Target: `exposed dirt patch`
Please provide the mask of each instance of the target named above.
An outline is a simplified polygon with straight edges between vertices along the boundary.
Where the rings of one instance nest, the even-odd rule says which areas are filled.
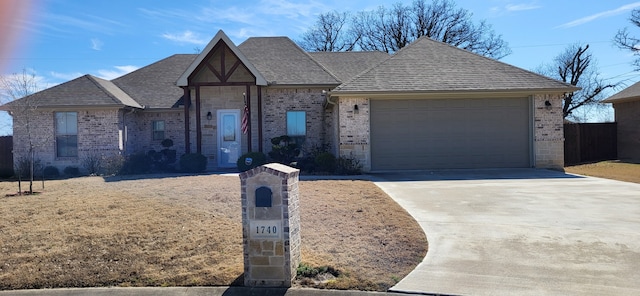
[[[107,181],[99,177],[86,177],[66,180],[46,181],[46,189],[40,189],[40,183],[33,187],[43,193],[33,196],[4,196],[17,190],[16,182],[0,182],[0,285],[0,289],[108,286],[165,286],[230,285],[240,283],[243,268],[239,178],[235,177],[210,175],[173,177],[150,176],[146,179],[120,179]],[[411,271],[423,258],[427,249],[426,239],[418,224],[401,208],[372,183],[365,181],[301,181],[300,186],[301,200],[303,261],[313,266],[328,266],[340,272],[338,277],[306,283],[313,286],[349,289],[384,290]]]
[[[565,172],[584,175],[604,178],[636,183],[640,183],[640,164],[636,163],[628,163],[617,161],[605,161],[594,163],[565,167]]]

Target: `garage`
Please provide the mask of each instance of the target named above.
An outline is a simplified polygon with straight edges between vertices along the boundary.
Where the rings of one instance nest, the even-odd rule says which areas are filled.
[[[471,98],[467,99],[374,99],[370,100],[371,148],[371,169],[375,171],[472,168],[516,168],[532,166],[531,151],[530,102],[528,98]]]

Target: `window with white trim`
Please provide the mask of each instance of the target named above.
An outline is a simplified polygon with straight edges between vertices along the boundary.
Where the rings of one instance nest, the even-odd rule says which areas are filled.
[[[56,157],[78,157],[78,112],[55,112],[55,127]]]
[[[165,134],[164,136],[165,130],[165,122],[161,120],[157,121],[152,121],[153,140],[164,140],[165,138]]]

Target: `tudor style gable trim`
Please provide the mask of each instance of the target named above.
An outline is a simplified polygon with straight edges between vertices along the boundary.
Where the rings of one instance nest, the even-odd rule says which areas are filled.
[[[190,77],[198,71],[201,67],[200,66],[214,50],[219,42],[223,42],[238,58],[240,61],[255,78],[255,85],[267,86],[267,81],[263,76],[227,36],[221,29],[208,44],[205,48],[189,66],[185,72],[180,77],[175,84],[180,87],[188,86]],[[218,78],[226,75],[214,72]]]

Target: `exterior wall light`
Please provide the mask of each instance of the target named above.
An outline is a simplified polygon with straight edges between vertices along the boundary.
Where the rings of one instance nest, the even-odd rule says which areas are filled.
[[[354,113],[358,113],[359,112],[359,108],[357,104],[355,104],[354,107]]]
[[[212,120],[212,113],[209,111],[206,115],[207,120]]]

